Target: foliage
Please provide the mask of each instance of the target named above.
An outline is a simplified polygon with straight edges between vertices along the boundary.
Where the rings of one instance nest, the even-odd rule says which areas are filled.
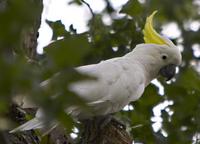
[[[157,30],[161,30],[162,26],[171,22],[176,22],[181,32],[181,36],[172,40],[179,46],[183,48],[183,64],[180,68],[175,80],[168,84],[161,79],[161,82],[165,89],[165,96],[160,96],[155,86],[151,85],[147,88],[142,98],[136,102],[130,103],[135,109],[125,112],[121,112],[117,114],[129,124],[130,132],[136,142],[148,143],[186,143],[199,142],[195,138],[200,131],[200,117],[199,113],[200,109],[200,77],[198,71],[199,57],[195,56],[192,47],[200,42],[200,29],[194,30],[189,27],[188,23],[195,21],[199,21],[199,7],[197,0],[181,0],[174,1],[164,0],[160,1],[148,0],[141,1],[133,0],[129,0],[122,8],[120,12],[125,15],[116,19],[114,15],[119,11],[114,9],[109,1],[105,0],[107,5],[101,13],[95,13],[88,23],[89,31],[78,35],[71,24],[70,31],[66,31],[61,21],[53,22],[48,22],[54,32],[53,39],[54,41],[45,48],[45,52],[43,56],[37,56],[35,63],[30,63],[27,59],[27,55],[22,48],[21,41],[23,31],[29,27],[35,19],[38,12],[38,6],[30,4],[30,0],[2,0],[0,3],[0,52],[0,119],[4,118],[13,97],[15,97],[20,94],[27,95],[46,110],[50,118],[55,117],[70,129],[72,120],[69,116],[65,116],[63,108],[75,103],[84,106],[84,102],[77,96],[68,90],[67,86],[72,82],[86,78],[73,70],[72,68],[80,65],[96,63],[102,60],[123,55],[131,50],[138,44],[143,42],[142,30],[145,22],[145,18],[155,10],[159,11],[156,17],[155,25]],[[152,117],[154,116],[153,109],[155,106],[168,100],[174,103],[161,110],[162,125],[160,131],[154,132],[152,125],[153,124]],[[105,14],[109,15],[112,20],[112,24],[108,25],[104,23],[102,19]],[[40,82],[53,77],[49,85],[44,88],[40,88]],[[82,1],[74,0],[76,4],[83,5]],[[54,99],[49,97],[56,94],[58,96]],[[174,113],[169,115],[169,110]],[[117,48],[116,52],[113,48]],[[164,131],[168,135],[163,134]]]

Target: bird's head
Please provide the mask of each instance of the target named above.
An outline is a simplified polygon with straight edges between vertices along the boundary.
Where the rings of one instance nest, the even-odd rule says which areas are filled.
[[[177,46],[173,44],[173,43],[171,40],[164,36],[162,36],[155,31],[152,25],[153,25],[153,17],[157,11],[155,11],[148,17],[147,17],[145,26],[143,31],[145,44],[143,45],[146,45],[146,49],[145,49],[152,59],[157,66],[157,70],[158,74],[162,76],[167,78],[167,80],[169,80],[173,77],[174,77],[176,71],[176,67],[180,65],[182,61],[182,58],[181,53]]]

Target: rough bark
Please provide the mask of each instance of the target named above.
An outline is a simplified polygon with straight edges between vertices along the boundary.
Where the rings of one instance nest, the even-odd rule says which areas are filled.
[[[81,124],[83,124],[83,131],[81,135],[81,137],[80,144],[130,144],[132,143],[132,139],[124,127],[119,123],[115,120],[112,120],[108,123],[102,128],[100,127],[102,126],[97,125],[98,118],[93,118],[95,119],[85,121]]]
[[[29,59],[30,60],[34,60],[36,58],[37,50],[37,39],[39,35],[38,30],[40,26],[41,22],[41,16],[43,8],[43,0],[31,0],[33,4],[34,3],[37,3],[39,11],[40,12],[34,13],[36,14],[36,18],[35,20],[30,27],[27,28],[22,30],[21,37],[21,46],[24,50]]]

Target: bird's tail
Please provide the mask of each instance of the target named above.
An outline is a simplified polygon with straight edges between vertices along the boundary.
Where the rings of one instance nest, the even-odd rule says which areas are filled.
[[[14,129],[9,132],[12,133],[20,131],[24,131],[34,129],[40,129],[44,127],[44,121],[40,120],[36,117],[37,118],[34,118],[31,120],[25,123]]]

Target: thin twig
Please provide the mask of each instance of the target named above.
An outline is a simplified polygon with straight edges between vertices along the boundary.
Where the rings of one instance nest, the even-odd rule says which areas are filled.
[[[85,6],[86,4],[89,9],[92,15],[93,18],[95,15],[92,9],[89,4],[89,2],[88,4],[85,0],[81,0],[81,2],[85,4]]]

